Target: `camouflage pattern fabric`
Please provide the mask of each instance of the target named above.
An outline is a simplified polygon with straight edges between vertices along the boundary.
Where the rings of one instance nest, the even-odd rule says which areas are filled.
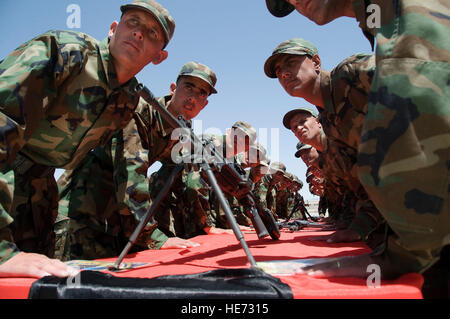
[[[55,226],[57,237],[57,250],[61,259],[90,259],[117,256],[124,247],[121,243],[126,242],[148,210],[151,204],[147,174],[149,167],[158,160],[170,159],[170,150],[177,140],[171,140],[172,129],[162,119],[159,113],[141,99],[133,118],[123,130],[117,132],[106,146],[94,149],[83,164],[75,170],[65,172],[58,181],[61,188],[61,197],[58,220]],[[155,224],[150,221],[138,239],[135,249],[159,249],[168,238],[161,232],[157,230]],[[159,99],[160,104],[167,106],[171,98],[167,96]],[[96,242],[96,236],[103,239]]]
[[[0,207],[1,227],[9,226],[11,232],[1,230],[2,234],[10,234],[0,238],[0,242],[9,241],[12,237],[19,247],[7,251],[23,250],[44,253],[49,256],[53,256],[54,243],[53,232],[53,224],[56,217],[58,193],[56,183],[53,176],[55,168],[71,169],[77,166],[92,148],[109,140],[116,129],[122,128],[130,119],[137,104],[137,96],[130,90],[138,83],[134,77],[125,85],[119,86],[109,50],[108,39],[100,43],[89,36],[82,33],[63,31],[50,31],[23,44],[0,63],[0,123],[2,123],[2,137],[0,141],[0,189],[5,190],[5,179],[9,178],[13,169],[14,176],[14,188],[11,192],[13,200],[10,207]],[[0,263],[13,255],[0,252],[4,256]],[[15,245],[10,242],[0,244],[3,247]]]
[[[425,1],[402,0],[394,1],[361,1],[353,1],[355,13],[362,29],[376,38],[376,71],[371,88],[367,114],[363,126],[358,158],[359,175],[367,192],[394,232],[389,238],[386,255],[392,259],[392,263],[403,266],[404,271],[422,272],[438,260],[441,248],[450,243],[450,209],[449,205],[450,111],[449,105],[450,89],[450,34],[449,30],[450,2],[435,0]],[[370,3],[381,5],[381,28],[369,29],[366,23],[365,6]]]
[[[191,178],[190,174],[193,172],[189,169],[185,168],[174,181],[168,193],[161,204],[155,215],[155,220],[158,224],[158,228],[168,237],[177,237],[186,239],[206,234],[203,230],[206,225],[206,213],[202,215],[203,207],[207,207],[208,199],[208,195],[199,197],[199,193],[186,188],[186,183],[203,183],[201,179]],[[161,189],[164,185],[175,166],[165,162],[162,167],[156,172],[152,174],[150,181],[150,194],[152,199],[155,199]],[[203,186],[196,185],[193,189],[197,190]],[[207,189],[204,193],[208,194]]]
[[[207,66],[200,63],[194,62],[188,62],[182,67],[178,75],[178,78],[182,76],[190,76],[199,78],[206,82],[210,87],[211,94],[217,94],[215,87],[217,80],[216,74]]]
[[[13,199],[14,185],[14,170],[5,169],[5,174],[0,174],[0,207],[4,208],[0,210],[0,229],[1,229],[14,221],[12,219],[6,212],[10,211]]]
[[[348,206],[349,201],[344,199],[354,196],[347,181],[347,173],[346,169],[347,165],[350,161],[340,153],[340,145],[329,140],[324,132],[326,126],[324,126],[324,130],[322,130],[321,137],[322,149],[319,153],[319,165],[320,171],[324,174],[325,182],[325,192],[332,203],[333,210],[332,215],[337,219],[344,221],[348,227],[356,212],[354,206]]]
[[[320,76],[321,90],[324,102],[324,110],[320,112],[320,118],[322,124],[326,121],[326,134],[329,139],[338,140],[357,150],[359,145],[362,127],[367,111],[368,97],[375,69],[375,56],[372,54],[354,54],[340,63],[330,72],[322,70]]]
[[[324,100],[324,110],[320,112],[320,120],[329,142],[328,153],[329,157],[334,159],[330,164],[343,182],[345,182],[348,189],[346,198],[355,205],[355,217],[349,227],[360,235],[362,240],[367,240],[370,234],[383,224],[384,220],[360,182],[357,170],[357,151],[359,146],[362,127],[367,111],[368,98],[373,76],[375,72],[375,56],[371,54],[356,54],[343,61],[330,72],[322,71],[320,75],[322,96]]]
[[[276,195],[275,203],[277,216],[280,218],[285,218],[289,215],[288,208],[288,202],[290,195],[290,190],[286,188],[286,189],[281,190],[277,190]]]
[[[275,63],[283,54],[298,55],[302,56],[305,55],[312,57],[317,54],[318,54],[318,50],[315,45],[308,41],[304,39],[300,38],[294,38],[285,41],[281,43],[273,50],[272,54],[266,61],[264,65],[264,70],[266,75],[271,78],[277,78],[274,69]]]
[[[273,215],[276,220],[278,216],[276,212],[276,197],[277,193],[276,192],[275,185],[271,184],[272,177],[270,177],[269,180],[266,185],[267,188],[266,193],[265,199],[267,208]]]

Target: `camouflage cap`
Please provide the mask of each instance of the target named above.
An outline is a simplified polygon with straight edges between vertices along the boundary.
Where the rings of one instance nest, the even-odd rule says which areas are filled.
[[[297,183],[300,187],[301,189],[303,186],[303,182],[297,177],[299,176],[294,175],[293,178],[294,183]]]
[[[279,172],[283,173],[283,175],[286,171],[286,167],[283,163],[279,162],[273,162],[272,164],[271,162],[270,168],[274,173]]]
[[[160,25],[163,31],[165,38],[165,45],[166,47],[173,36],[175,28],[175,24],[174,20],[166,9],[157,2],[152,0],[134,0],[131,4],[122,5],[120,8],[123,14],[127,10],[132,9],[136,9],[143,10],[153,15]]]
[[[295,152],[295,157],[299,158],[302,151],[305,150],[310,149],[313,147],[310,145],[299,142],[296,147],[297,149],[296,154]]]
[[[266,0],[266,5],[270,13],[276,17],[282,17],[286,16],[296,9],[295,8],[295,7],[286,1],[284,0]]]
[[[217,92],[214,86],[216,85],[217,79],[215,73],[207,66],[203,64],[195,62],[187,62],[181,69],[178,75],[178,79],[181,76],[190,76],[197,77],[205,81],[209,85],[211,90],[211,94],[216,94]]]
[[[239,129],[243,131],[248,137],[249,135],[250,145],[255,143],[256,139],[256,131],[253,126],[246,122],[242,121],[237,121],[239,122],[234,123],[232,127],[234,129]]]
[[[301,113],[309,113],[311,116],[316,117],[317,117],[317,113],[313,110],[308,108],[297,108],[286,113],[283,118],[283,124],[286,128],[290,130],[290,122],[293,116],[294,117],[296,114]]]
[[[301,38],[294,38],[283,42],[277,46],[270,57],[266,61],[264,65],[264,71],[266,75],[270,78],[277,78],[274,69],[275,62],[279,59],[281,55],[285,54],[296,55],[307,55],[312,57],[318,53],[318,49],[310,42]]]

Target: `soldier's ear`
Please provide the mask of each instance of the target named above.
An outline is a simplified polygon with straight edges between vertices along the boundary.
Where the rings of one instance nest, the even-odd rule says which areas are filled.
[[[161,50],[158,55],[155,59],[153,59],[152,63],[155,65],[157,65],[161,63],[165,60],[166,60],[168,56],[168,52],[164,50]]]
[[[174,94],[175,90],[177,89],[177,85],[175,83],[171,83],[170,88],[170,93],[173,94]]]
[[[320,58],[318,54],[315,54],[312,58],[312,63],[313,61],[315,71],[316,71],[320,72],[321,68],[321,62]]]
[[[318,118],[316,116],[315,121],[316,121],[318,126],[321,128],[322,128],[322,126]]]
[[[111,38],[114,34],[116,30],[119,23],[117,21],[113,21],[111,25],[108,33],[108,37]]]

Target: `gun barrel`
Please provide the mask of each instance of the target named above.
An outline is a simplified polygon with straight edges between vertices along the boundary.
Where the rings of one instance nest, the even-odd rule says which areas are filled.
[[[246,214],[251,220],[254,227],[257,233],[258,238],[262,238],[268,236],[269,234],[266,227],[265,226],[257,211],[254,207],[249,207],[244,210]]]

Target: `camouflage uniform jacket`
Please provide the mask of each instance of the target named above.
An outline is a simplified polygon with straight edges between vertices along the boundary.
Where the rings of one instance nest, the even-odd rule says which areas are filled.
[[[269,209],[275,215],[275,191],[274,187],[270,185],[271,178],[270,175],[264,175],[254,186],[254,193],[259,203],[263,209]]]
[[[356,197],[357,203],[349,192],[347,198],[357,205],[358,213],[349,228],[358,232],[364,239],[383,222],[383,218],[369,198],[358,177],[357,165],[357,154],[361,137],[362,126],[366,117],[369,94],[373,77],[375,73],[375,56],[371,54],[355,54],[342,62],[329,73],[325,71],[321,72],[321,89],[324,102],[324,109],[319,116],[329,142],[329,155],[335,160],[331,163],[334,167],[335,174],[343,174],[339,177],[346,183],[348,188]]]
[[[155,162],[159,161],[165,164],[172,164],[171,155],[172,147],[179,141],[171,139],[173,128],[165,122],[158,111],[141,99],[132,120],[124,130],[122,134],[115,137],[117,142],[115,163],[117,163],[117,171],[115,177],[115,182],[117,186],[117,198],[119,205],[119,211],[122,216],[134,216],[135,222],[130,229],[124,229],[126,236],[130,236],[151,205],[150,187],[147,175],[147,171]],[[167,237],[160,231],[154,228],[155,225],[150,223],[147,228],[149,232],[152,231],[151,237],[149,233],[142,237],[142,246],[154,249],[158,249],[167,241]],[[167,108],[171,98],[171,95],[158,98],[158,102]]]
[[[151,204],[147,174],[148,169],[157,161],[161,162],[165,165],[174,165],[171,159],[171,153],[172,147],[179,141],[176,139],[171,139],[173,128],[168,125],[162,118],[160,114],[145,102],[141,101],[136,112],[133,119],[123,132],[123,146],[120,146],[126,166],[126,174],[117,177],[119,203],[121,212],[130,210],[141,216],[147,211]],[[166,96],[158,99],[159,103],[167,107],[170,100],[171,96]]]
[[[171,147],[175,142],[170,140],[172,129],[162,119],[159,113],[141,98],[132,119],[124,129],[117,132],[106,146],[98,147],[90,153],[90,159],[85,162],[83,166],[73,171],[66,171],[59,181],[61,188],[62,197],[56,230],[58,237],[65,237],[64,232],[74,232],[87,226],[101,233],[129,238],[151,205],[147,172],[150,166],[158,160],[166,159],[170,154]],[[137,240],[136,245],[145,249],[158,249],[167,241],[167,236],[157,229],[155,223],[149,222]],[[91,195],[95,198],[91,201],[84,192],[77,199],[77,188],[81,187],[85,188],[90,185],[90,192],[96,194],[98,188],[102,188],[104,194],[109,187],[108,193],[113,195],[103,206],[95,197],[101,194]],[[71,228],[63,231],[63,222],[70,218]],[[157,99],[161,104],[167,106],[170,96]],[[79,204],[74,205],[66,202],[66,198],[71,201],[77,200]],[[86,184],[85,178],[91,178],[91,184]],[[92,181],[96,176],[100,176],[97,182]],[[65,245],[60,243],[58,249]],[[111,182],[103,182],[111,178]],[[68,206],[68,212],[63,206]],[[67,258],[66,253],[61,253]]]
[[[81,33],[62,31],[50,31],[23,44],[0,63],[0,120],[2,124],[2,137],[0,143],[0,171],[5,175],[11,167],[19,168],[16,183],[24,181],[28,188],[39,187],[27,180],[26,168],[37,164],[47,167],[56,167],[68,169],[76,167],[89,151],[96,146],[109,140],[115,131],[125,126],[130,119],[137,103],[137,96],[130,90],[138,83],[134,77],[124,85],[119,85],[109,50],[108,39],[100,43],[89,36]],[[56,192],[57,197],[56,185],[53,175],[53,170],[49,169],[44,177],[48,180],[38,183],[50,188],[44,191],[35,189],[21,190],[14,190],[15,199],[18,191],[25,200],[34,193]],[[13,233],[0,238],[0,262],[10,258],[17,249],[13,244],[3,241],[6,237],[15,239],[24,230],[18,229]],[[4,208],[0,208],[0,228],[4,228],[14,220],[19,207],[15,206],[9,213]],[[44,233],[50,232],[56,214],[56,210],[52,210],[51,216],[42,215],[37,211],[32,213],[40,215],[41,224],[39,228],[46,229]],[[15,162],[18,152],[23,161],[19,166]],[[49,201],[56,206],[53,198]]]
[[[375,71],[375,56],[372,54],[356,54],[344,60],[330,72],[323,70],[320,75],[321,90],[324,102],[324,111],[320,112],[320,116],[327,138],[341,141],[353,149],[358,150],[362,127],[367,111],[368,97],[372,81]]]
[[[288,202],[290,195],[290,189],[286,188],[281,190],[276,190],[276,197],[275,202],[276,212],[277,216],[281,218],[285,218],[289,215],[288,208]]]
[[[363,127],[358,157],[358,172],[365,189],[394,232],[388,236],[387,254],[392,258],[391,263],[397,265],[402,264],[405,271],[423,271],[432,265],[439,258],[440,250],[450,243],[449,227],[450,223],[449,167],[450,145],[449,139],[450,123],[449,101],[450,55],[448,24],[450,13],[450,2],[440,0],[418,1],[414,0],[353,0],[353,8],[361,29],[373,40],[376,36],[376,70],[369,97],[368,110]],[[369,28],[368,5],[379,5],[379,23],[375,28]]]

